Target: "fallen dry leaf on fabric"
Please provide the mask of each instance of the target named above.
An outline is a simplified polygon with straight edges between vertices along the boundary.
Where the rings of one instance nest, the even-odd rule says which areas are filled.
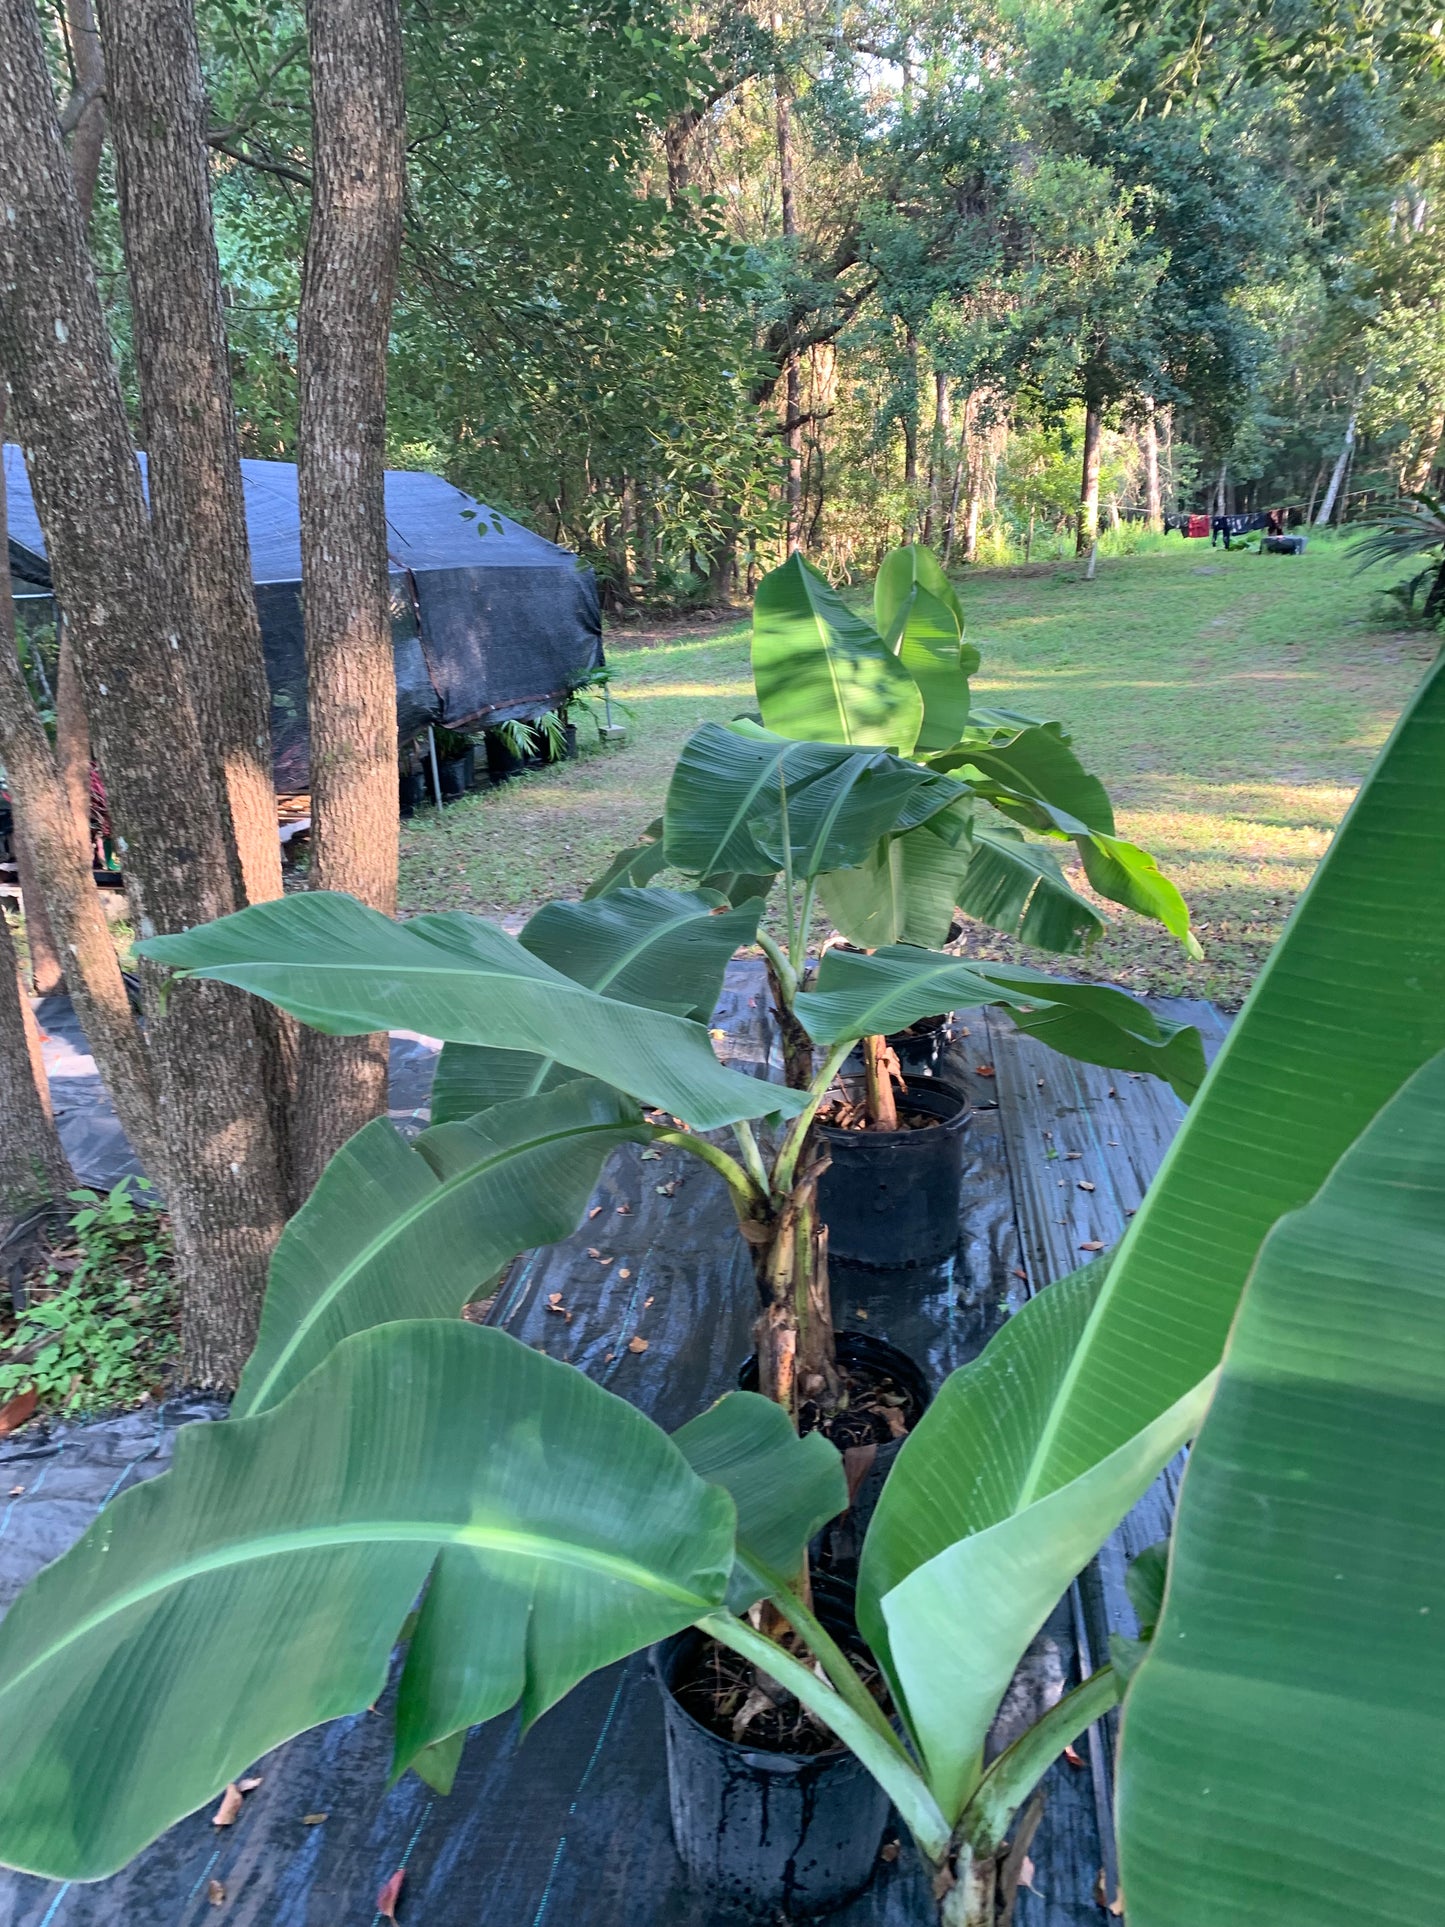
[[[1076,1768],[1082,1768],[1085,1764],[1084,1759],[1072,1745],[1067,1745],[1063,1751],[1063,1757],[1070,1766]]]
[[[1066,1161],[1076,1161],[1082,1159],[1083,1153],[1076,1150],[1065,1151],[1063,1155]]]
[[[396,1922],[396,1909],[404,1879],[404,1869],[398,1869],[383,1885],[377,1896],[376,1911],[380,1917]]]
[[[1122,1892],[1117,1892],[1111,1901],[1108,1896],[1105,1871],[1101,1868],[1098,1873],[1095,1885],[1095,1899],[1097,1904],[1112,1916],[1121,1917],[1124,1911]]]
[[[618,1276],[622,1279],[630,1279],[633,1275],[631,1270],[627,1268],[620,1268]]]
[[[317,1812],[303,1815],[300,1823],[304,1826],[315,1826],[323,1823],[329,1818],[329,1814],[325,1812]]]
[[[649,1148],[643,1150],[640,1154],[641,1159],[651,1161],[660,1161],[661,1157],[661,1153],[655,1149]]]
[[[1020,1861],[1017,1884],[1019,1888],[1032,1892],[1037,1892],[1033,1885],[1036,1868],[1032,1858],[1026,1854]]]
[[[665,1183],[657,1185],[655,1189],[657,1194],[669,1198],[675,1195],[677,1190],[679,1182],[676,1178]]]
[[[1012,1275],[1026,1283],[1028,1280],[1026,1271],[1018,1267],[1012,1268]]]
[[[594,1260],[600,1260],[602,1255],[599,1248],[594,1246],[586,1248],[586,1255]]]
[[[880,1850],[879,1858],[890,1864],[898,1858],[900,1849],[898,1840],[889,1839],[885,1842]]]
[[[1077,1188],[1085,1192],[1091,1193],[1095,1191],[1096,1187],[1093,1181],[1082,1180],[1077,1182]]]
[[[857,1318],[866,1322],[869,1318],[869,1314],[867,1310],[863,1308],[857,1308],[854,1313]]]
[[[650,1307],[654,1302],[654,1295],[649,1295],[644,1301],[644,1308]]]
[[[626,1203],[621,1203],[616,1208],[616,1215],[632,1215],[632,1207]]]
[[[228,1784],[224,1791],[219,1804],[212,1818],[212,1824],[217,1827],[227,1827],[233,1824],[243,1805],[243,1796],[239,1787],[234,1782]]]
[[[17,1497],[23,1495],[26,1489],[23,1485],[17,1485],[8,1489],[7,1497]]]
[[[260,1787],[263,1782],[263,1776],[257,1775],[240,1780],[237,1784],[239,1792],[244,1795],[249,1793]]]
[[[993,1066],[984,1064],[975,1067],[977,1075],[985,1077],[994,1077],[996,1073]]]
[[[207,1897],[211,1906],[219,1908],[225,1904],[227,1897],[226,1887],[218,1880],[212,1877],[207,1884]]]
[[[17,1394],[0,1406],[0,1438],[4,1438],[21,1428],[35,1412],[38,1394],[35,1388],[31,1387]]]
[[[628,1348],[631,1353],[642,1353],[648,1349],[649,1341],[639,1336],[634,1336],[629,1341]]]
[[[601,1214],[603,1208],[600,1204],[591,1208],[588,1213],[589,1220],[594,1219]]]
[[[1104,1249],[1104,1245],[1102,1241],[1096,1240],[1081,1242],[1078,1248],[1083,1251],[1096,1252]]]

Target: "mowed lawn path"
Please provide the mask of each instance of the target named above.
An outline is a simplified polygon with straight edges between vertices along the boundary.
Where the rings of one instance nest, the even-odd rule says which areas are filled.
[[[1140,989],[1239,1003],[1374,756],[1439,645],[1436,635],[1400,628],[1380,594],[1384,572],[1357,577],[1342,543],[1314,541],[1303,558],[1253,556],[1180,541],[1158,553],[1101,560],[1093,584],[1072,567],[979,571],[958,577],[971,637],[984,656],[974,687],[980,700],[1063,720],[1082,758],[1111,788],[1122,833],[1152,850],[1189,900],[1206,957],[1194,963],[1144,920],[1111,909],[1110,932],[1070,969]],[[632,709],[628,746],[524,778],[403,826],[402,912],[456,907],[514,919],[553,896],[574,897],[660,809],[677,748],[701,720],[725,720],[753,706],[746,619],[699,627],[608,634],[617,693]],[[992,956],[1026,953],[989,933],[973,932],[964,948]]]

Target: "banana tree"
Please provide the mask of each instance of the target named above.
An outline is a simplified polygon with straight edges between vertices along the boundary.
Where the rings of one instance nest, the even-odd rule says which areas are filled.
[[[374,1702],[404,1632],[394,1761],[448,1787],[465,1727],[517,1704],[529,1723],[588,1671],[690,1623],[743,1654],[795,1693],[888,1789],[931,1871],[946,1927],[992,1922],[998,1846],[1019,1803],[1058,1750],[1117,1696],[1112,1667],[1090,1677],[993,1763],[982,1763],[991,1714],[1028,1642],[1070,1580],[1200,1418],[1246,1281],[1271,1225],[1310,1199],[1378,1110],[1445,1042],[1445,670],[1428,679],[1333,842],[1113,1260],[1048,1288],[947,1384],[900,1454],[865,1543],[858,1613],[902,1724],[895,1734],[789,1582],[811,1530],[844,1502],[837,1457],[763,1400],[735,1393],[671,1438],[578,1373],[451,1315],[497,1258],[449,1232],[457,1185],[475,1182],[489,1212],[517,1189],[583,1187],[568,1121],[599,1154],[606,1135],[662,1128],[574,1079],[485,1113],[474,1148],[446,1124],[417,1142],[410,1188],[392,1215],[357,1220],[370,1158],[388,1186],[399,1158],[382,1121],[343,1150],[279,1247],[262,1336],[236,1420],[182,1434],[171,1473],[122,1497],[17,1603],[0,1629],[0,1859],[55,1878],[100,1878],[294,1731]],[[1373,1513],[1433,1449],[1438,1333],[1410,1311],[1432,1293],[1441,1095],[1437,1075],[1390,1125],[1396,1156],[1357,1174],[1287,1261],[1286,1287],[1251,1297],[1228,1365],[1236,1390],[1207,1417],[1196,1548],[1179,1564],[1125,1730],[1142,1772],[1180,1774],[1198,1721],[1250,1828],[1293,1856],[1266,1912],[1232,1914],[1218,1829],[1183,1858],[1200,1922],[1241,1917],[1311,1927],[1329,1908],[1294,1872],[1327,1879],[1339,1836],[1309,1823],[1322,1767],[1320,1688],[1370,1741],[1439,1772],[1431,1670],[1369,1660],[1353,1699],[1337,1675],[1408,1627],[1426,1639],[1440,1535],[1428,1502],[1393,1514],[1409,1538],[1392,1587],[1370,1589]],[[531,1041],[563,1065],[581,1055],[579,1027],[657,1051],[687,1017],[614,1000],[533,960],[507,969],[502,943],[453,922],[379,955],[382,928],[318,898],[306,957],[271,960],[237,919],[182,941],[210,944],[210,965],[360,1030],[381,1005],[423,1006],[487,1048],[520,981]],[[1222,1574],[1265,1619],[1308,1583],[1310,1645],[1246,1732],[1260,1655],[1197,1589]],[[1323,1569],[1293,1530],[1245,1564],[1263,1487],[1239,1476],[1260,1441],[1284,1476],[1271,1497],[1318,1522],[1336,1488],[1349,1496],[1351,1564]],[[1397,1774],[1360,1820],[1388,1886],[1352,1886],[1352,1909],[1373,1922],[1432,1919],[1433,1891],[1412,1902],[1426,1814],[1408,1856],[1389,1850]],[[1140,1875],[1181,1821],[1179,1802],[1155,1803],[1152,1833],[1125,1777],[1125,1867],[1146,1921],[1178,1919],[1172,1887]],[[1350,1229],[1356,1183],[1366,1180],[1401,1224],[1378,1270]],[[1144,1690],[1176,1611],[1211,1631],[1200,1666],[1158,1674],[1152,1715]],[[1370,1448],[1370,1485],[1336,1437],[1345,1418]],[[746,1615],[765,1596],[793,1633],[772,1641]],[[708,1083],[714,1114],[735,1108],[731,1083]],[[1306,1462],[1278,1456],[1297,1434],[1318,1445]],[[1329,1826],[1351,1824],[1333,1771]],[[337,915],[349,916],[350,962],[337,959]],[[541,1235],[514,1214],[508,1236]]]
[[[419,917],[399,925],[344,897],[312,892],[253,907],[204,928],[147,943],[146,954],[177,969],[254,990],[308,1023],[343,1033],[404,1026],[445,1039],[432,1100],[437,1128],[479,1128],[494,1104],[571,1087],[581,1075],[604,1081],[632,1105],[633,1129],[702,1159],[725,1181],[753,1261],[761,1302],[756,1332],[761,1389],[796,1418],[803,1403],[826,1415],[838,1398],[824,1232],[815,1205],[820,1163],[809,1142],[813,1121],[849,1052],[860,1038],[965,1004],[994,1003],[1068,1054],[1117,1068],[1155,1072],[1188,1098],[1204,1074],[1198,1032],[1157,1018],[1145,1005],[1109,987],[1059,982],[1029,968],[975,964],[906,944],[865,955],[830,950],[807,991],[792,961],[804,939],[795,927],[788,952],[758,928],[762,898],[730,906],[719,890],[673,891],[620,884],[588,902],[544,905],[515,941],[482,920],[458,914]],[[753,726],[703,726],[685,745],[668,795],[668,848],[677,866],[720,880],[783,876],[785,901],[901,823],[922,822],[954,800],[954,779],[879,751],[788,741]],[[772,958],[796,1084],[777,1086],[723,1068],[705,1026],[730,956],[756,934]],[[719,1127],[731,1131],[731,1150],[714,1139]]]

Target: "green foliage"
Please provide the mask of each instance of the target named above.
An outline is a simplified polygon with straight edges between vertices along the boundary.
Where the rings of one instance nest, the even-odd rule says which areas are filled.
[[[1330,1915],[1343,1882],[1358,1883],[1357,1921],[1422,1926],[1436,1917],[1445,1863],[1432,1822],[1444,1793],[1438,1615],[1445,1592],[1445,1459],[1441,1447],[1445,1366],[1445,1056],[1417,1070],[1352,1143],[1311,1200],[1276,1223],[1259,1250],[1230,1336],[1219,1387],[1184,1480],[1162,1619],[1128,1692],[1120,1775],[1122,1874],[1131,1920],[1154,1927],[1184,1918],[1259,1927],[1310,1927]]]
[[[177,1353],[176,1304],[170,1273],[170,1235],[166,1221],[141,1183],[123,1177],[108,1195],[80,1189],[68,1195],[77,1208],[67,1221],[71,1242],[62,1264],[53,1262],[39,1285],[31,1284],[28,1303],[0,1344],[0,1400],[33,1386],[43,1409],[72,1412],[127,1406],[162,1389]]]

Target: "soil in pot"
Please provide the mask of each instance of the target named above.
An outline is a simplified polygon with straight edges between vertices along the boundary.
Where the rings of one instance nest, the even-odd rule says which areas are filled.
[[[776,1701],[756,1692],[754,1670],[738,1656],[689,1629],[653,1650],[652,1665],[662,1688],[673,1834],[681,1860],[707,1894],[762,1921],[812,1919],[845,1903],[872,1879],[889,1813],[889,1799],[869,1773],[787,1694]],[[853,1625],[850,1594],[820,1581],[813,1600],[818,1616],[854,1659],[871,1666]]]
[[[835,1410],[825,1411],[807,1399],[799,1407],[798,1430],[804,1434],[818,1429],[843,1453],[862,1447],[895,1448],[918,1421],[931,1399],[931,1388],[923,1371],[908,1355],[875,1334],[845,1331],[836,1333],[836,1355],[843,1386],[843,1401]],[[760,1380],[756,1358],[750,1356],[738,1372],[739,1389],[756,1391]]]
[[[881,1491],[903,1442],[929,1405],[933,1392],[926,1374],[906,1353],[872,1333],[843,1331],[836,1333],[836,1354],[844,1386],[845,1402],[839,1410],[826,1414],[805,1400],[799,1412],[799,1431],[820,1430],[843,1455],[850,1499],[848,1509],[822,1528],[809,1549],[816,1585],[829,1580],[851,1584],[856,1578],[863,1540]],[[758,1390],[757,1360],[750,1356],[738,1374],[739,1389]]]
[[[900,1129],[891,1132],[867,1129],[861,1104],[837,1105],[820,1116],[816,1135],[831,1159],[818,1184],[819,1212],[829,1228],[829,1259],[880,1271],[941,1264],[956,1253],[960,1232],[959,1211],[967,1124],[970,1114],[964,1097],[935,1079],[911,1077],[897,1099]]]

